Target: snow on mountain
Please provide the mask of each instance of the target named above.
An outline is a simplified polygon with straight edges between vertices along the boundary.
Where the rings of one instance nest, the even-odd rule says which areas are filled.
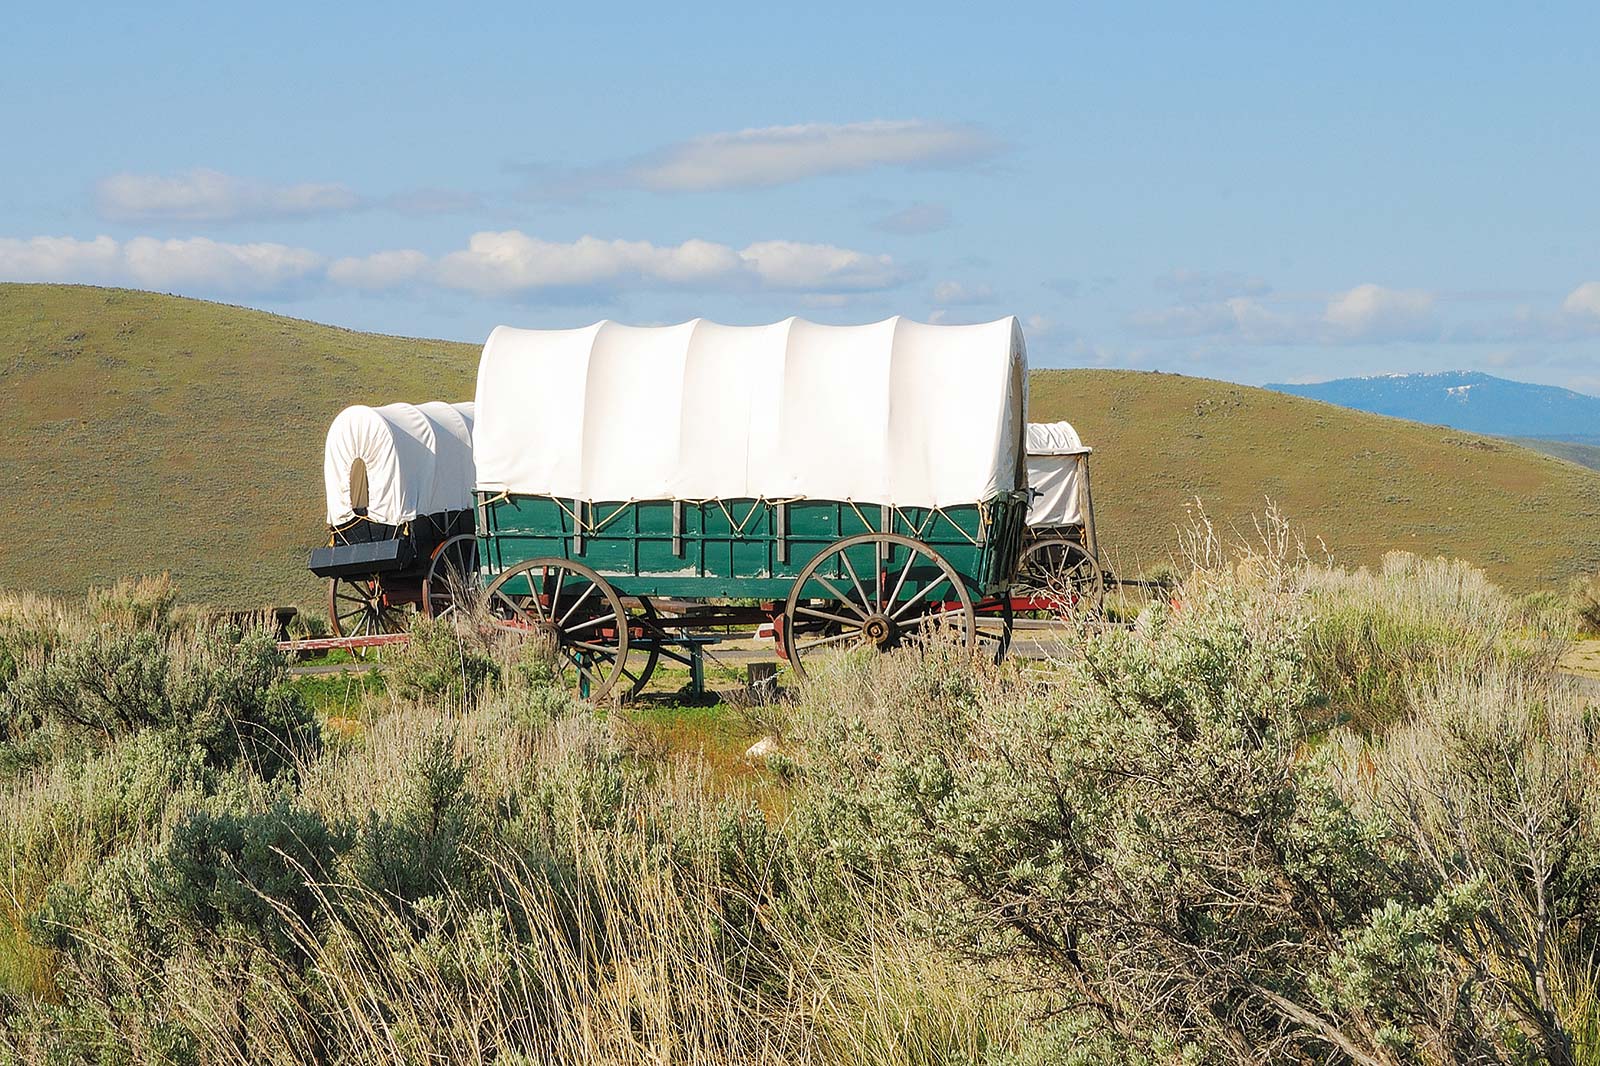
[[[1359,410],[1491,435],[1526,437],[1600,444],[1600,398],[1561,388],[1507,380],[1478,372],[1447,371],[1426,373],[1391,374],[1307,384],[1270,384],[1266,388]]]

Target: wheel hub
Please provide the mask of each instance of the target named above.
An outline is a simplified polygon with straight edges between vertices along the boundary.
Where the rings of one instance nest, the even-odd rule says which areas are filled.
[[[893,620],[883,614],[875,614],[867,619],[862,626],[862,631],[865,641],[877,647],[886,647],[892,645],[898,633],[898,627]]]

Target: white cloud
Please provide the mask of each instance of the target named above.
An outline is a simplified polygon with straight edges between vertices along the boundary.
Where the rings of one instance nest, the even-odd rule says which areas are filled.
[[[919,235],[938,231],[948,228],[951,222],[951,212],[946,205],[934,203],[917,203],[879,218],[871,224],[875,229],[885,232],[906,235]]]
[[[1323,319],[1341,337],[1351,340],[1376,341],[1436,338],[1440,332],[1433,314],[1435,299],[1434,294],[1418,290],[1395,290],[1368,283],[1335,295],[1327,304]]]
[[[824,244],[811,244],[789,241],[769,241],[750,244],[738,254],[768,287],[783,289],[833,291],[844,290],[861,291],[891,288],[908,280],[908,274],[896,265],[889,255],[866,253]]]
[[[946,306],[982,304],[992,303],[995,295],[992,287],[986,284],[969,285],[957,281],[950,280],[941,282],[935,286],[932,294],[934,302]]]
[[[1565,297],[1561,309],[1570,314],[1584,315],[1600,317],[1600,281],[1589,281],[1581,284]]]
[[[66,237],[41,236],[27,239],[0,238],[0,280],[29,282],[106,280],[116,272],[121,260],[121,246],[107,235],[87,241]]]
[[[887,167],[935,169],[966,166],[997,155],[1005,146],[979,126],[921,120],[875,120],[851,123],[814,123],[756,128],[701,135],[610,164],[567,171],[545,167],[528,168],[545,174],[543,193],[556,196],[580,195],[598,189],[636,188],[665,192],[695,192],[715,190],[769,188],[823,176],[857,173]]]
[[[415,250],[394,250],[380,252],[364,257],[343,257],[330,264],[327,271],[329,279],[338,284],[353,288],[374,291],[388,290],[402,287],[421,278],[430,267],[430,259],[425,253]]]
[[[782,240],[755,242],[741,249],[697,238],[673,245],[586,236],[571,242],[552,242],[512,230],[472,234],[465,247],[436,258],[416,249],[394,249],[329,262],[312,250],[271,243],[225,243],[206,238],[164,239],[140,236],[122,243],[104,235],[88,241],[68,237],[0,238],[0,280],[81,282],[209,293],[268,293],[317,278],[351,290],[388,291],[426,285],[486,294],[532,293],[543,290],[620,288],[763,289],[817,295],[873,293],[897,287],[914,277],[889,256],[829,245]]]
[[[96,203],[101,216],[118,221],[196,221],[223,222],[249,220],[301,218],[353,210],[363,205],[361,198],[343,184],[323,183],[276,184],[202,168],[167,176],[122,173],[102,179],[96,186]]]
[[[331,265],[328,276],[337,283],[363,289],[395,288],[418,282],[488,294],[628,285],[689,288],[752,286],[812,293],[864,292],[894,287],[910,277],[889,257],[834,246],[781,240],[757,242],[740,249],[696,238],[672,245],[585,236],[571,242],[552,242],[514,230],[472,234],[466,247],[433,260],[418,251],[388,251],[361,258],[344,258]]]
[[[569,243],[550,242],[514,231],[474,233],[465,250],[449,253],[438,262],[434,278],[444,286],[482,292],[507,292],[568,287],[586,287],[634,278],[676,285],[711,280],[737,269],[738,257],[730,248],[695,239],[676,246],[657,246],[645,241],[607,240],[586,236]]]
[[[323,258],[310,250],[271,243],[230,244],[201,237],[165,240],[140,236],[122,243],[102,235],[90,241],[66,237],[0,238],[0,279],[18,281],[57,281],[129,285],[137,287],[227,293],[259,293],[279,291],[319,270]]]

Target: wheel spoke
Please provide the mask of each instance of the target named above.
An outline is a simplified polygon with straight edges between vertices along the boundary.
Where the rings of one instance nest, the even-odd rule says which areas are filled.
[[[595,590],[598,586],[591,583],[579,597],[560,618],[558,622],[556,623],[558,627],[565,625],[567,621],[578,608]],[[551,612],[554,616],[554,604],[552,604]]]
[[[805,650],[828,644],[850,639],[861,640],[861,633],[859,629],[855,631],[833,635],[796,645],[796,650]]]
[[[849,626],[859,626],[861,619],[851,619],[844,616],[806,606],[796,608],[796,613],[810,616]]]
[[[841,561],[848,572],[854,587],[861,598],[861,602],[864,608],[871,609],[875,606],[875,600],[867,594],[848,555],[848,551],[840,551],[839,556]]]
[[[869,615],[861,608],[856,606],[849,596],[843,593],[827,579],[816,573],[813,578],[834,594],[835,598],[854,613],[864,622]]]
[[[617,622],[617,615],[613,613],[603,614],[561,630],[566,634],[574,633],[608,621]]]
[[[577,655],[569,652],[563,646],[562,653],[583,678],[587,679],[592,687],[599,688],[603,683],[585,666]]]
[[[886,553],[881,545],[874,545],[874,579],[873,586],[875,598],[876,612],[880,614],[887,608],[883,596],[885,591],[884,572],[884,566]]]
[[[914,564],[920,553],[912,549],[908,554],[908,559],[899,576],[893,590],[885,602],[885,609],[891,609],[896,601],[907,579]]]
[[[945,584],[950,583],[950,579],[948,575],[942,573],[939,579],[922,590],[890,615],[891,619],[898,620],[905,611],[912,607],[924,602],[931,592]]]
[[[498,589],[493,589],[493,596],[502,602],[509,608],[516,619],[525,623],[528,619],[527,612],[506,594]]]
[[[963,613],[962,606],[950,607],[941,605],[938,609],[920,615],[915,618],[902,623],[903,627],[908,628],[921,626],[930,620],[947,618],[952,615]]]

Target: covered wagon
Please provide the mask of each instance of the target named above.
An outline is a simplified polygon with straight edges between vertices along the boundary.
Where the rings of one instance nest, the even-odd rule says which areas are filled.
[[[377,407],[357,405],[342,409],[329,428],[325,446],[324,471],[328,544],[312,552],[309,565],[313,573],[329,579],[329,622],[336,636],[362,636],[403,630],[407,610],[418,609],[430,615],[447,608],[454,592],[447,573],[470,574],[476,568],[472,493],[475,479],[472,444],[474,404],[431,402],[422,404],[395,403]]]
[[[860,644],[887,650],[945,626],[975,650],[987,642],[998,655],[1009,636],[1009,620],[981,616],[975,605],[1008,589],[1023,542],[1029,499],[1025,461],[1026,351],[1016,319],[969,326],[936,326],[894,318],[867,326],[837,327],[790,319],[766,326],[736,327],[696,319],[676,326],[641,328],[605,322],[574,330],[495,329],[483,349],[477,385],[476,459],[479,554],[487,604],[504,628],[547,636],[576,687],[593,697],[639,690],[673,636],[687,628],[775,623],[782,655],[800,675],[818,649]],[[668,614],[661,600],[696,603],[700,609]]]
[[[1016,608],[1021,609],[1060,609],[1064,595],[1075,606],[1098,611],[1104,598],[1106,576],[1099,558],[1088,460],[1092,452],[1069,422],[1060,422],[1028,424],[1026,438],[1028,481],[1034,495],[1028,513],[1027,532],[1018,571]]]

